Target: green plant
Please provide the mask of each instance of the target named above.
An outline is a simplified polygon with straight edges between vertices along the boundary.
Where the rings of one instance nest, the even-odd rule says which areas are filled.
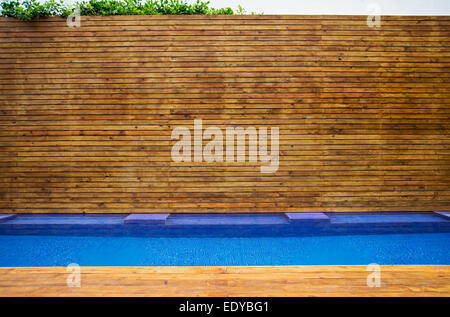
[[[36,0],[25,0],[23,1],[3,1],[1,4],[1,15],[4,16],[16,17],[16,18],[27,21],[31,20],[36,17],[57,16],[62,16],[68,14],[67,8],[62,0],[59,1],[51,0],[41,3]]]
[[[79,7],[81,16],[90,16],[127,15],[155,15],[159,14],[176,15],[192,15],[196,14],[211,15],[232,15],[236,13],[230,8],[213,8],[209,7],[209,1],[204,1],[198,0],[193,4],[186,3],[185,0],[86,0],[77,2],[72,5],[65,4],[63,0],[47,0],[41,4],[38,0],[3,0],[0,5],[1,10],[0,16],[9,17],[14,17],[26,21],[41,17],[54,16],[66,17],[72,13],[75,7]],[[239,14],[245,14],[245,10],[239,5],[237,12]]]

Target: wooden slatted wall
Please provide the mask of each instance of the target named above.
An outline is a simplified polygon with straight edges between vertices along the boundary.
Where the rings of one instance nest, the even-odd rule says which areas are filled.
[[[68,28],[64,19],[50,18],[24,23],[13,19],[0,18],[0,212],[37,212],[267,212],[428,211],[450,209],[450,68],[450,17],[381,17],[381,28],[368,28],[365,16],[119,16],[115,17],[82,17],[80,28]],[[261,162],[251,163],[174,163],[171,158],[171,131],[178,126],[193,127],[194,118],[202,118],[204,127],[254,126],[280,127],[280,164],[277,172],[265,175],[260,172]]]

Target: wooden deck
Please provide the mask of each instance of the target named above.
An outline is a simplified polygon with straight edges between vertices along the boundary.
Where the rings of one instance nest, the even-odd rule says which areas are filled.
[[[367,272],[365,266],[276,266],[254,267],[81,267],[81,288],[70,288],[65,285],[68,275],[65,267],[46,267],[0,268],[0,296],[189,296],[355,296],[450,296],[450,266],[421,266],[415,265],[399,266],[381,266],[381,288],[371,288],[366,285]]]

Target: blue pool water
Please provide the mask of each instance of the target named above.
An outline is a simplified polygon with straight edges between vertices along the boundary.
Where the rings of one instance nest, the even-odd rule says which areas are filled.
[[[218,238],[120,237],[50,236],[0,235],[0,267],[18,266],[65,266],[72,262],[84,266],[210,266],[233,265],[365,265],[370,263],[387,264],[450,264],[450,233],[426,233],[420,234],[349,235],[335,236],[292,237]]]

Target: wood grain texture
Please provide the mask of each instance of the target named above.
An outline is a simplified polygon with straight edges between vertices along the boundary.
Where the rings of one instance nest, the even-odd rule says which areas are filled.
[[[275,266],[253,267],[81,267],[81,287],[67,287],[66,281],[69,274],[64,267],[28,267],[0,268],[0,296],[31,296],[35,297],[50,296],[200,296],[258,296],[280,297],[286,296],[450,296],[450,266],[392,265],[381,266],[381,287],[368,287],[366,281],[369,274],[365,266]]]
[[[68,28],[64,19],[47,17],[30,23],[8,18],[0,18],[0,213],[29,213],[202,212],[304,212],[415,211],[450,210],[450,17],[383,16],[381,28],[368,28],[365,16],[134,16],[82,17],[81,28]],[[280,166],[275,174],[260,174],[261,162],[207,163],[202,162],[176,163],[171,160],[171,131],[180,125],[192,129],[195,118],[203,119],[203,127],[280,127]]]

